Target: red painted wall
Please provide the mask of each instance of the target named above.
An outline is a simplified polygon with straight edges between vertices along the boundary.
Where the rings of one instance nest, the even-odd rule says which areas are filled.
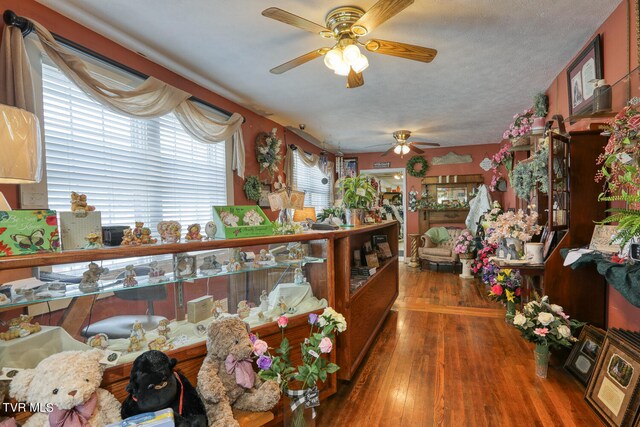
[[[229,111],[241,113],[247,120],[242,128],[245,143],[246,157],[246,165],[245,176],[257,175],[259,170],[255,156],[255,140],[259,132],[270,132],[274,127],[278,129],[277,134],[283,139],[284,131],[283,126],[253,112],[170,71],[61,15],[33,0],[2,0],[2,10],[11,9],[19,15],[36,20],[50,31],[147,75],[152,76],[190,93],[198,98]],[[307,152],[317,153],[321,150],[293,133],[288,132],[286,136],[286,143],[299,145]],[[236,205],[251,204],[246,198],[242,189],[243,179],[234,174],[234,199]],[[16,185],[0,185],[0,189],[13,207],[18,207],[18,190]],[[266,209],[266,214],[273,218],[275,214]],[[0,21],[0,35],[4,24]],[[284,156],[285,145],[283,142],[282,155]]]

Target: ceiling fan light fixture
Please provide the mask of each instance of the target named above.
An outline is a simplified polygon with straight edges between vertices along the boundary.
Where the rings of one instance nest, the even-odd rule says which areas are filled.
[[[402,150],[402,146],[400,145],[396,145],[393,150],[395,154],[400,154]]]
[[[334,48],[327,52],[324,57],[324,62],[327,67],[332,70],[336,70],[338,66],[339,67],[344,63],[342,59],[342,53],[339,48]]]
[[[348,76],[351,67],[346,62],[342,61],[333,69],[336,75],[344,76]]]
[[[359,60],[362,55],[359,49],[354,43],[345,47],[343,51],[343,60],[348,64],[353,67],[358,60]]]
[[[367,68],[368,68],[369,64],[367,57],[361,54],[359,57],[351,66],[357,74],[363,71]]]
[[[407,145],[402,145],[401,151],[402,149],[402,155],[409,153],[410,149]]]

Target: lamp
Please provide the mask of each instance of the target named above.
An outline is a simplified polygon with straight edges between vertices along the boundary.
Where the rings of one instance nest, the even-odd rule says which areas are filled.
[[[338,75],[347,76],[351,68],[357,73],[364,71],[369,65],[368,59],[363,55],[355,44],[349,44],[344,47],[339,45],[333,48],[326,53],[324,58],[324,62],[327,67],[332,70]]]
[[[295,222],[303,222],[307,220],[308,219],[310,219],[315,222],[317,218],[316,216],[316,212],[314,207],[305,207],[302,209],[296,209],[294,213],[293,220]]]
[[[41,175],[41,146],[40,129],[38,119],[34,114],[22,109],[0,104],[0,154],[0,183],[17,184],[39,183]],[[0,192],[0,208],[7,210],[8,205]],[[3,201],[6,206],[1,207]]]
[[[403,144],[397,144],[393,150],[395,154],[403,154],[401,155],[407,154],[410,150],[410,149],[407,145]]]

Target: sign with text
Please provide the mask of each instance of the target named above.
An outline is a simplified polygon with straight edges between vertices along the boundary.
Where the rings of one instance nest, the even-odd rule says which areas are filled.
[[[373,168],[378,169],[390,168],[391,164],[391,162],[374,162],[373,164]]]

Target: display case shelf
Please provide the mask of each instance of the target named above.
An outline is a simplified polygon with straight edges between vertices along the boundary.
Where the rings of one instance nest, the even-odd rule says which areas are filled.
[[[371,276],[364,280],[362,284],[358,286],[356,290],[351,290],[351,299],[354,300],[356,299],[358,294],[362,292],[367,286],[370,283],[377,279],[377,277],[383,274],[386,269],[395,264],[397,264],[398,256],[394,255],[393,257],[385,261],[381,266],[377,268],[376,272]]]

